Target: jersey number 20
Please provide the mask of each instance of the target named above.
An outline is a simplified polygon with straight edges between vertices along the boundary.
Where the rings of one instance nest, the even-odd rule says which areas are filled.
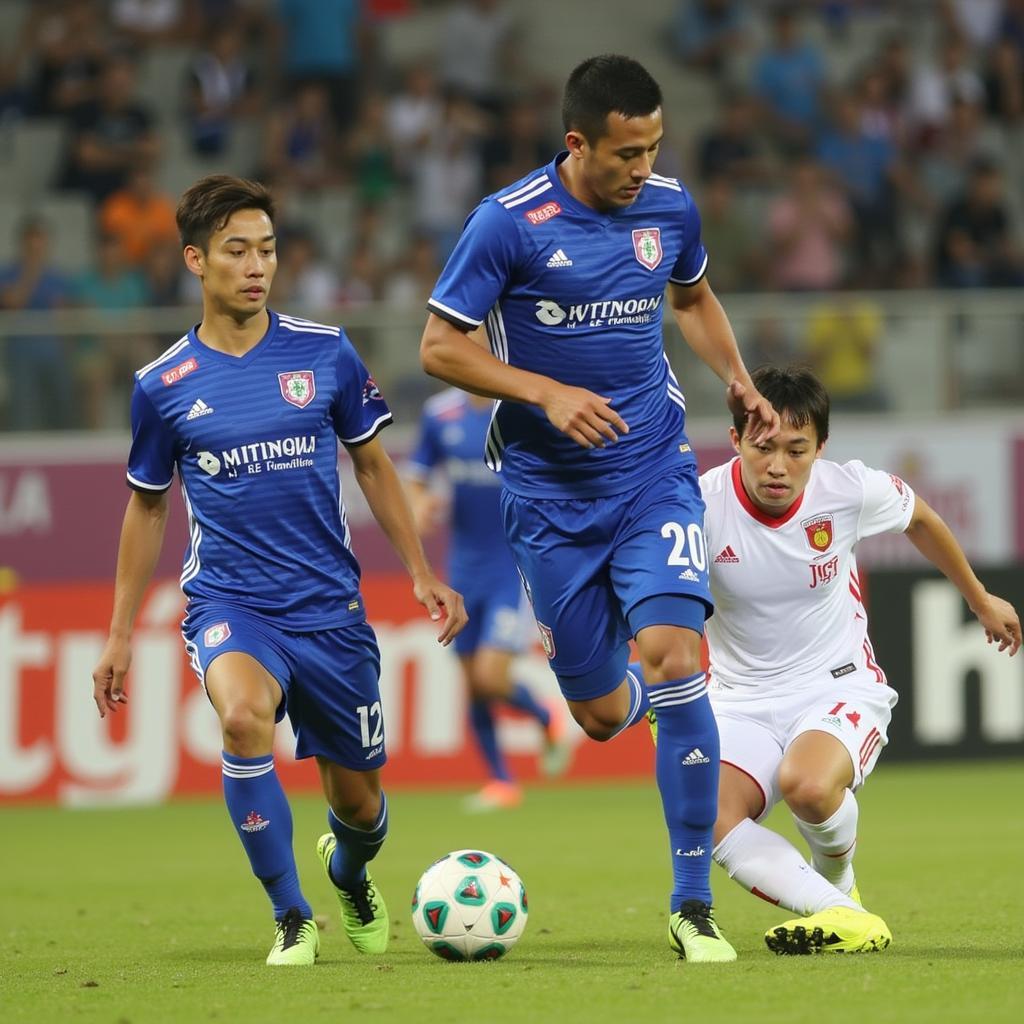
[[[692,565],[698,570],[703,572],[707,567],[706,547],[702,528],[696,523],[691,523],[685,529],[681,524],[669,521],[661,527],[661,537],[673,540],[673,547],[667,559],[668,566],[681,566],[686,567]]]

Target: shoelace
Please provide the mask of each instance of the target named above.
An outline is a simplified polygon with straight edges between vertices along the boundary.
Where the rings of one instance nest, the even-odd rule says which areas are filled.
[[[276,923],[281,935],[281,949],[286,950],[297,944],[306,921],[299,910],[292,908]]]
[[[341,890],[342,894],[355,910],[362,925],[367,925],[374,920],[377,906],[374,901],[376,894],[372,883],[367,877],[355,891]]]
[[[713,927],[711,907],[705,902],[694,900],[688,900],[682,904],[679,911],[683,919],[691,924],[700,935],[717,939],[719,937]]]

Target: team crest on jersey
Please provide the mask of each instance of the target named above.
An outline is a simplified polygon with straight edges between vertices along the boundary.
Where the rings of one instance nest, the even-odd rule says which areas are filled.
[[[805,531],[808,542],[813,551],[819,553],[826,552],[831,546],[833,542],[833,514],[825,513],[802,521],[801,525]]]
[[[551,628],[537,620],[537,624],[540,635],[543,648],[546,655],[549,660],[554,658],[556,652],[555,645]]]
[[[287,402],[300,408],[307,406],[313,399],[316,393],[315,380],[312,370],[288,372],[278,374],[279,383],[282,396]]]
[[[219,646],[231,636],[231,631],[228,622],[225,621],[211,626],[205,630],[203,640],[205,648],[214,648]]]
[[[373,377],[368,377],[364,384],[362,394],[362,403],[364,406],[370,401],[382,399],[382,395]]]
[[[632,238],[635,256],[640,264],[652,271],[660,265],[663,257],[663,252],[660,235],[660,227],[636,229],[632,230]]]

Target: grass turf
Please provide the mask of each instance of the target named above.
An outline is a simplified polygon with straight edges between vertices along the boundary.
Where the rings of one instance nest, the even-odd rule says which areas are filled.
[[[763,946],[763,931],[789,915],[756,900],[714,869],[718,919],[741,956],[734,965],[688,966],[673,956],[666,943],[668,863],[654,785],[596,785],[533,789],[521,809],[490,816],[466,816],[457,793],[397,792],[391,796],[392,836],[373,869],[394,919],[392,949],[382,958],[359,957],[348,945],[313,847],[324,826],[322,802],[304,797],[294,802],[297,857],[306,892],[319,914],[330,915],[316,968],[271,970],[262,964],[273,935],[267,906],[218,801],[178,802],[158,808],[106,811],[7,808],[0,812],[3,923],[0,927],[0,1019],[6,1024],[280,1021],[578,1022],[701,1020],[730,1023],[1017,1021],[1024,957],[1023,899],[1019,882],[1024,825],[1018,804],[1024,765],[1006,763],[883,767],[863,792],[857,879],[867,905],[885,916],[896,938],[884,954],[778,959]],[[491,964],[446,964],[425,951],[409,922],[409,899],[419,872],[441,853],[468,845],[492,850],[509,860],[524,877],[530,896],[530,920],[523,940],[505,960]],[[787,816],[777,811],[770,824],[795,837]]]

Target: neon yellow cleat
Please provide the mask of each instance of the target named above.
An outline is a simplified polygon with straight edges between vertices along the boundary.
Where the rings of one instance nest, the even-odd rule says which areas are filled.
[[[669,928],[669,940],[671,948],[682,958],[690,962],[732,962],[738,958],[735,950],[722,934],[714,920],[712,908],[708,904],[694,900],[688,900],[682,904],[679,911],[670,917]]]
[[[807,955],[816,953],[875,952],[883,950],[889,946],[892,940],[891,932],[883,920],[876,915],[843,907],[832,907],[813,915],[788,921],[768,931],[765,936],[767,947],[780,955]]]
[[[275,941],[265,963],[271,966],[297,966],[314,964],[319,954],[319,934],[315,922],[309,918],[303,918],[301,912],[295,908],[291,908],[277,921]]]
[[[657,746],[658,729],[656,711],[651,707],[646,713],[646,718],[647,718],[651,734],[653,745]]]
[[[390,926],[387,907],[368,870],[364,882],[353,892],[335,886],[330,875],[330,863],[338,841],[332,832],[321,836],[317,844],[317,852],[338,898],[343,928],[356,950],[362,953],[379,954],[387,950],[390,933]]]
[[[863,905],[856,882],[848,894],[850,899],[851,899],[859,905],[863,906]]]

